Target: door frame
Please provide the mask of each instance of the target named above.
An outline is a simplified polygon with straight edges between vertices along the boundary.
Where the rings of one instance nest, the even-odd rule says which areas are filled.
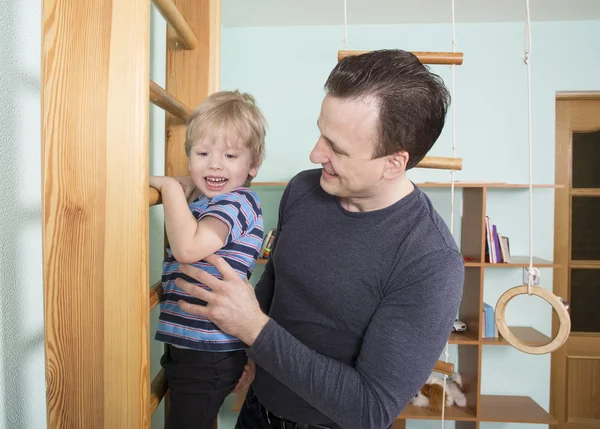
[[[555,109],[555,184],[563,186],[555,189],[554,245],[554,262],[558,266],[554,269],[553,282],[553,293],[568,300],[571,244],[571,210],[570,197],[572,162],[572,141],[569,123],[568,101],[589,100],[600,100],[600,91],[570,91],[556,93]],[[568,348],[564,346],[551,354],[550,407],[550,414],[560,422],[565,421],[566,407],[564,391],[567,385],[567,369],[564,365]],[[558,331],[558,318],[553,311],[552,320],[552,335],[556,335]],[[558,425],[552,425],[551,428],[558,428]]]

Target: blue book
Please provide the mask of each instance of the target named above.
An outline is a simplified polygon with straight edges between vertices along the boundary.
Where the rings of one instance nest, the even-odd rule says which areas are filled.
[[[483,303],[485,320],[484,322],[485,328],[485,334],[486,338],[495,338],[495,332],[494,325],[495,327],[494,313],[494,308],[485,302]]]

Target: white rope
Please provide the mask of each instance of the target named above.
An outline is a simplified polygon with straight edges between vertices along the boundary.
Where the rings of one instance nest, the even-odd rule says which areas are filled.
[[[347,0],[344,0],[344,40],[343,38],[344,44],[344,49],[347,50]]]
[[[453,157],[456,157],[456,123],[455,86],[455,67],[452,63],[451,68],[452,83],[451,90],[452,112],[452,151]],[[451,170],[451,206],[450,229],[451,234],[454,235],[454,221],[455,199],[455,181],[454,170]],[[446,394],[447,374],[443,374],[443,379],[442,411],[441,420],[441,428],[444,429],[446,401]],[[452,49],[454,53],[456,50],[455,25],[455,0],[451,0],[452,10]],[[445,360],[446,364],[449,360],[449,341],[447,341],[444,352]]]
[[[531,295],[531,287],[533,283],[535,272],[533,265],[533,209],[532,160],[532,120],[531,97],[531,73],[530,68],[531,46],[531,29],[529,0],[526,0],[525,44],[524,53],[524,60],[527,70],[527,86],[528,108],[528,130],[529,152],[529,257],[528,280],[528,294]]]

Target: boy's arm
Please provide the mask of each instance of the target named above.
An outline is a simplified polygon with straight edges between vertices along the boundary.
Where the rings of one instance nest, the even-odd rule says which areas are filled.
[[[160,192],[164,209],[165,225],[167,235],[173,256],[181,263],[191,263],[199,261],[221,249],[225,245],[229,232],[229,225],[215,217],[210,216],[198,221],[190,210],[181,184],[172,177],[150,177],[150,185]]]

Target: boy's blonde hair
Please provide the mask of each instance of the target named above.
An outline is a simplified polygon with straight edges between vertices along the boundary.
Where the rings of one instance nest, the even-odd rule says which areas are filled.
[[[244,142],[251,154],[252,168],[259,168],[264,158],[265,150],[265,140],[267,123],[262,112],[258,107],[253,96],[247,93],[241,93],[237,90],[232,91],[219,91],[208,96],[192,113],[187,119],[185,149],[187,156],[189,157],[193,144],[208,133],[215,133],[230,125],[234,126],[238,135]],[[244,186],[249,186],[254,177],[249,176]]]

